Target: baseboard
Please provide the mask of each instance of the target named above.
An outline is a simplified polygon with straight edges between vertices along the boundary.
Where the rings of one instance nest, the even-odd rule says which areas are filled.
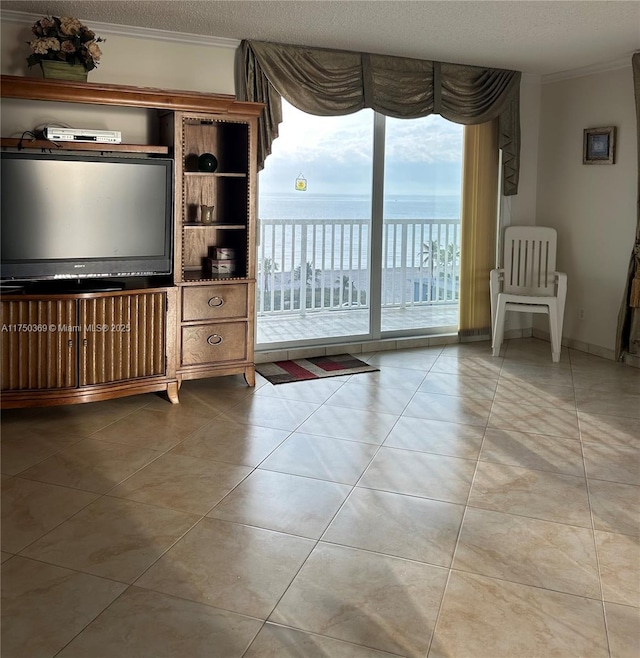
[[[355,354],[412,348],[438,346],[448,344],[455,344],[460,342],[457,334],[441,334],[425,337],[412,337],[367,341],[300,348],[256,351],[254,358],[256,363],[266,363],[281,360],[310,358],[320,356],[335,355],[345,353]]]
[[[484,333],[475,335],[442,334],[425,337],[412,337],[367,341],[300,348],[255,351],[255,363],[265,363],[281,360],[309,358],[313,357],[346,353],[355,354],[422,347],[490,340],[490,335]],[[614,350],[568,338],[563,338],[561,344],[565,347],[610,360],[615,360]],[[533,337],[551,342],[549,333],[539,329],[531,328],[505,330],[504,340]],[[640,368],[640,357],[629,354],[625,354],[623,362],[632,367]]]
[[[623,356],[623,363],[632,367],[640,369],[640,356],[625,353]]]
[[[281,360],[309,358],[313,357],[346,353],[354,354],[392,350],[434,346],[481,341],[490,341],[490,335],[485,333],[474,335],[442,334],[421,337],[410,337],[337,344],[325,346],[271,350],[267,349],[261,350],[256,349],[254,358],[256,363],[266,363]],[[531,328],[506,330],[504,340],[531,337],[532,333]]]
[[[561,342],[563,346],[582,352],[610,360],[615,361],[615,352],[614,350],[595,345],[590,344],[583,341],[563,337]],[[550,342],[550,334],[546,331],[534,328],[532,336]]]
[[[523,338],[527,338],[532,337],[533,333],[531,332],[533,331],[531,327],[515,329],[505,330],[504,335],[504,340]]]
[[[491,329],[488,327],[484,328],[476,329],[469,329],[459,330],[458,335],[461,343],[464,342],[487,341],[491,339]]]

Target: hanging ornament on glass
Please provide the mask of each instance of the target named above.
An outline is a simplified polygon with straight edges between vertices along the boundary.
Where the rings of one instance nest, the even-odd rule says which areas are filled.
[[[307,180],[303,175],[301,171],[299,175],[296,179],[295,182],[295,190],[298,191],[306,191],[307,189]]]

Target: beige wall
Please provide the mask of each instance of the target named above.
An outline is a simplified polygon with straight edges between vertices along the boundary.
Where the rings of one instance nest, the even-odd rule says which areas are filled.
[[[540,103],[541,85],[539,76],[524,74],[522,78],[520,96],[521,148],[520,175],[517,195],[502,198],[501,227],[512,225],[534,225],[536,216],[537,186],[537,169],[540,117]],[[531,330],[532,322],[532,315],[527,313],[507,313],[505,327],[505,331]],[[499,254],[499,262],[501,265],[501,255]]]
[[[234,94],[234,48],[207,44],[204,38],[200,44],[195,44],[163,38],[156,32],[148,32],[149,37],[144,37],[145,31],[140,29],[139,34],[130,36],[117,33],[115,25],[110,32],[108,27],[98,26],[89,24],[106,42],[101,45],[103,56],[98,67],[89,73],[89,82],[108,83],[198,91],[226,94]],[[39,68],[34,67],[29,71],[25,61],[31,50],[25,42],[33,38],[29,27],[32,23],[29,18],[24,24],[3,20],[1,27],[1,70],[3,74],[41,76]]]
[[[89,73],[90,82],[197,91],[234,95],[234,68],[235,48],[217,46],[205,43],[192,44],[169,40],[151,31],[150,37],[118,34],[106,27],[89,24],[97,33],[108,41],[101,45],[103,56],[98,67]],[[2,136],[19,136],[22,132],[51,123],[58,123],[72,127],[117,130],[122,131],[123,142],[142,143],[147,141],[149,128],[148,115],[145,111],[132,108],[119,109],[68,104],[39,103],[5,100],[2,105]],[[30,52],[26,42],[32,37],[30,27],[37,16],[17,23],[12,20],[3,20],[1,25],[0,66],[2,74],[41,77],[40,67],[27,68],[26,59]]]
[[[503,225],[531,225],[535,224],[537,193],[537,169],[539,137],[541,84],[539,76],[524,74],[522,78],[520,94],[521,149],[519,186],[517,195],[503,198]]]
[[[565,338],[612,350],[615,344],[616,326],[636,225],[637,138],[631,65],[624,68],[542,85],[536,224],[555,227],[558,232],[558,270],[568,273],[568,293],[563,334]],[[616,126],[618,131],[617,159],[615,165],[582,165],[583,128]],[[534,318],[534,327],[548,331],[544,315]],[[580,309],[584,309],[584,319],[580,319]]]

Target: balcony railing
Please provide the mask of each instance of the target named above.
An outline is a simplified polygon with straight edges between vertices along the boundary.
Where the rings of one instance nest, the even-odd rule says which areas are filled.
[[[285,314],[351,308],[366,308],[369,304],[369,221],[349,219],[306,219],[292,220],[262,219],[260,223],[258,255],[257,310],[260,315]],[[382,307],[387,308],[454,304],[458,302],[460,238],[460,220],[426,219],[393,219],[385,221],[383,233],[382,284]]]

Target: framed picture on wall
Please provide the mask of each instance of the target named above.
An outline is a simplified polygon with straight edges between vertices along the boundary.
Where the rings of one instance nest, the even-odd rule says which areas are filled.
[[[604,128],[592,128],[584,130],[583,149],[583,164],[615,164],[615,147],[616,127],[606,127]]]

